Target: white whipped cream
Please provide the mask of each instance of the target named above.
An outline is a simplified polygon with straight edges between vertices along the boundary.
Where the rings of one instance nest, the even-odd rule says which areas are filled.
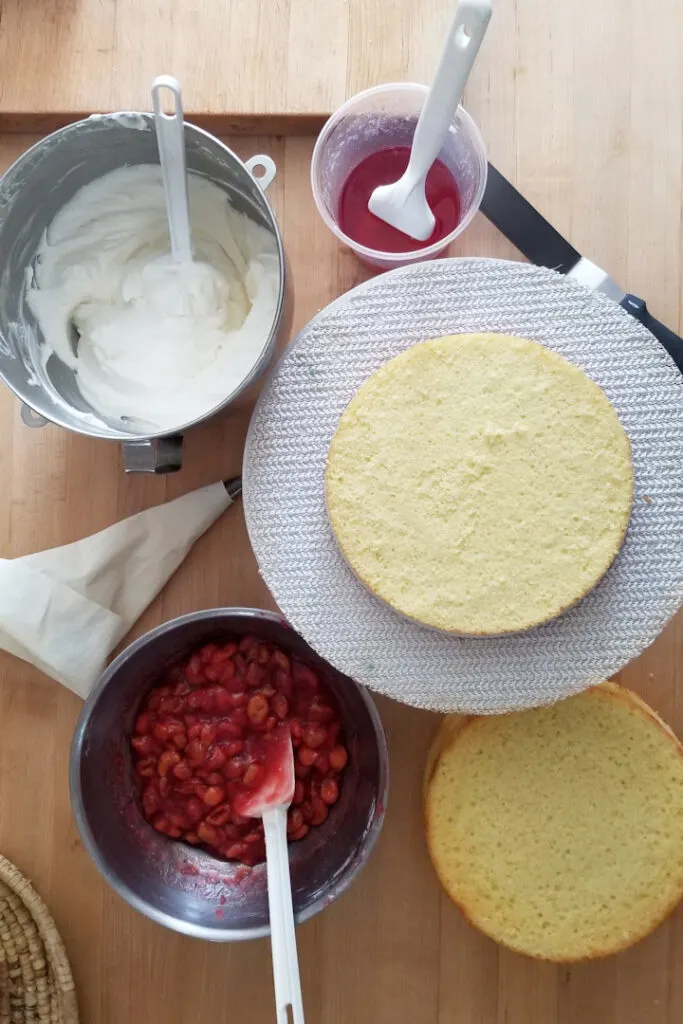
[[[44,235],[27,276],[27,302],[41,329],[44,363],[53,354],[74,370],[81,394],[99,415],[131,431],[148,432],[173,430],[209,413],[229,396],[250,373],[266,346],[278,305],[279,269],[275,236],[231,206],[224,190],[206,179],[189,174],[188,189],[195,262],[179,266],[170,260],[170,245],[160,167],[152,164],[119,168],[82,188],[56,215]]]

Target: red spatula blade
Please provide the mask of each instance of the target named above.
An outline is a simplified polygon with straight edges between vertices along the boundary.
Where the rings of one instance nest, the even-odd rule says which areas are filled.
[[[247,817],[261,817],[265,811],[281,805],[289,806],[294,793],[295,781],[293,752],[289,727],[285,725],[280,725],[270,733],[263,735],[258,744],[259,761],[263,764],[264,772],[259,782],[251,788],[245,786],[242,792],[235,797],[233,804],[235,811]]]

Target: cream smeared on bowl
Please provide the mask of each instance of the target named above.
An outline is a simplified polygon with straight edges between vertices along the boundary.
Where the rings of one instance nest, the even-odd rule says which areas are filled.
[[[26,300],[40,327],[44,363],[54,354],[75,372],[80,393],[98,414],[142,431],[173,430],[205,415],[224,401],[249,375],[267,344],[278,304],[279,272],[276,238],[266,229],[232,207],[225,192],[211,181],[192,174],[187,177],[195,262],[178,266],[170,260],[170,246],[160,168],[154,164],[122,167],[83,187],[56,215],[45,232],[27,276]]]

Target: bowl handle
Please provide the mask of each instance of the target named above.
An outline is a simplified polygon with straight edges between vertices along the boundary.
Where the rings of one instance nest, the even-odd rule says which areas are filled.
[[[162,474],[178,471],[182,465],[182,454],[183,434],[176,434],[165,437],[154,439],[143,439],[123,442],[122,446],[125,472],[130,473],[138,472]]]
[[[272,182],[276,174],[276,165],[272,158],[264,154],[260,154],[252,157],[245,162],[245,166],[254,180],[264,192]]]

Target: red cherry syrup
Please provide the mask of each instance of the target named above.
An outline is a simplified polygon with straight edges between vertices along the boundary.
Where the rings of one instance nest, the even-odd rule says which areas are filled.
[[[439,159],[431,166],[426,179],[426,199],[436,219],[435,229],[428,239],[419,241],[394,228],[370,212],[367,203],[376,186],[397,182],[407,168],[410,155],[410,146],[398,146],[380,150],[367,157],[353,169],[342,189],[339,204],[338,218],[341,229],[351,239],[373,250],[392,253],[410,252],[430,246],[450,234],[459,223],[461,215],[461,203],[458,185],[448,169]]]

